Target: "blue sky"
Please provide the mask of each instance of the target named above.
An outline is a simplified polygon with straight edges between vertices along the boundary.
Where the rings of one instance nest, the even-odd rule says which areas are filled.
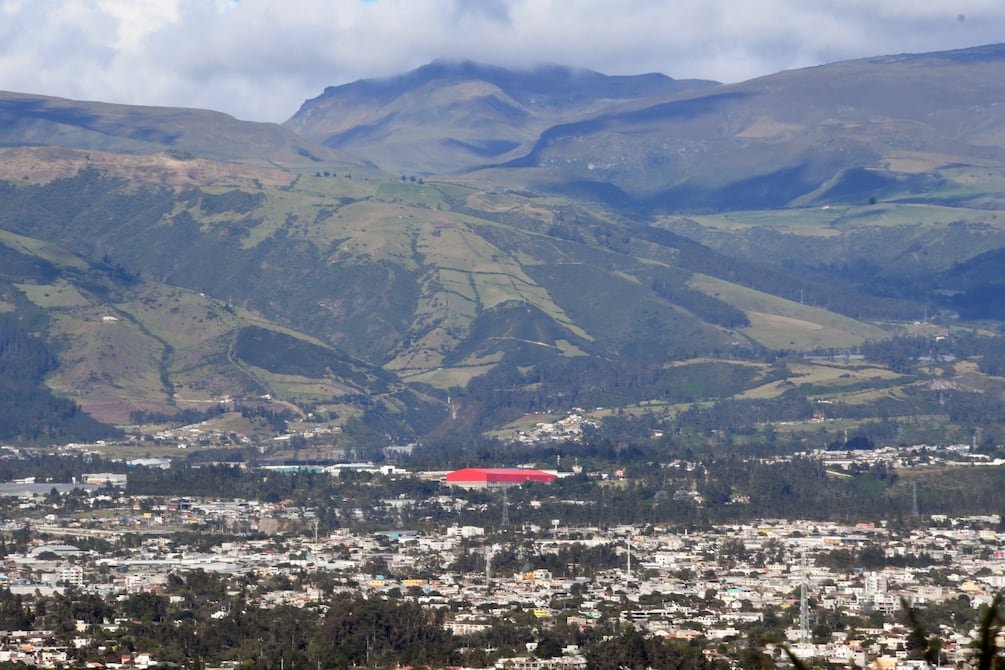
[[[316,96],[327,86],[407,71],[437,58],[469,59],[511,67],[524,67],[546,62],[593,69],[609,74],[663,73],[676,78],[702,78],[733,82],[788,69],[881,54],[943,50],[1002,41],[1005,30],[1005,3],[995,0],[492,0],[0,0],[0,89],[110,102],[212,108],[249,120],[283,122],[308,98]]]

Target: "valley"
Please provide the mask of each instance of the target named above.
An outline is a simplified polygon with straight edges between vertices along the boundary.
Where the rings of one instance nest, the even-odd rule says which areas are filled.
[[[882,56],[792,70],[731,84],[650,74],[612,76],[554,65],[521,70],[443,59],[399,75],[326,87],[283,123],[252,123],[207,110],[86,102],[14,92],[0,92],[0,517],[0,662],[53,667],[274,669],[390,667],[458,667],[536,670],[651,668],[718,670],[861,666],[884,670],[993,666],[1004,579],[1001,488],[1005,459],[1005,127],[1005,46],[993,45],[949,52]]]

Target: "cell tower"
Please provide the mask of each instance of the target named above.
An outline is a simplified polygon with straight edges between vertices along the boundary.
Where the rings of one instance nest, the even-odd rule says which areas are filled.
[[[502,489],[502,513],[501,526],[504,528],[508,527],[510,521],[509,516],[508,503],[507,488],[504,486]]]
[[[799,618],[800,630],[800,643],[805,646],[809,644],[810,639],[809,632],[809,618],[807,588],[807,571],[805,551],[802,552],[801,559],[802,576],[800,588],[800,614]]]
[[[912,488],[912,513],[914,517],[919,517],[919,512],[917,494],[917,481],[914,480]]]
[[[632,573],[631,564],[631,546],[632,532],[630,529],[627,539],[627,563],[625,576],[626,582],[630,581]]]

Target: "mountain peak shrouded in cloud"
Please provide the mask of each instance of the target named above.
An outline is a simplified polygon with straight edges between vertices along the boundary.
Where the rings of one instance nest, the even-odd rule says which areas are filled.
[[[575,3],[520,0],[380,0],[374,3],[357,0],[166,0],[139,4],[130,0],[74,0],[66,2],[20,2],[0,0],[0,89],[130,104],[217,109],[246,120],[279,121],[290,116],[296,104],[329,85],[392,75],[439,58],[495,63],[515,70],[546,61],[612,74],[663,72],[675,77],[737,82],[783,70],[883,53],[929,52],[995,42],[1005,33],[1005,4],[976,0],[933,0],[922,3],[882,0],[823,3],[781,0],[752,3],[741,0],[681,0],[671,3],[639,1],[581,0]]]
[[[359,80],[353,83],[326,87],[322,95],[310,100],[306,104],[314,103],[329,97],[346,96],[366,96],[374,103],[385,104],[411,90],[437,82],[442,85],[466,81],[481,81],[497,87],[507,95],[525,104],[545,105],[548,100],[565,100],[635,98],[642,96],[659,96],[679,93],[685,89],[716,85],[711,81],[678,81],[660,73],[620,76],[608,76],[592,70],[553,64],[541,64],[525,68],[509,68],[468,60],[437,59],[407,73],[383,78]]]
[[[859,197],[863,191],[878,192],[895,184],[917,191],[929,182],[915,174],[898,172],[903,165],[931,167],[978,157],[1000,163],[996,102],[1003,94],[1000,77],[1005,45],[989,45],[945,52],[878,56],[780,72],[734,84],[672,79],[663,75],[609,76],[585,69],[549,65],[514,70],[470,61],[439,60],[399,76],[328,87],[321,95],[306,102],[284,126],[311,141],[369,159],[388,171],[423,176],[471,173],[527,191],[570,194],[640,211],[787,206]]]
[[[624,105],[640,105],[687,92],[717,86],[717,81],[675,80],[661,74],[611,77],[591,70],[547,64],[523,69],[511,69],[469,61],[440,59],[402,75],[327,87],[320,96],[307,101],[285,127],[314,142],[369,157],[387,169],[426,174],[449,172],[512,158],[515,152],[526,151],[540,133],[548,127]]]

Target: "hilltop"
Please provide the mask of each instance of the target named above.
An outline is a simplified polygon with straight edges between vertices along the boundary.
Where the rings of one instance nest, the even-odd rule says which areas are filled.
[[[593,71],[550,65],[521,72],[469,61],[437,61],[405,74],[380,80],[363,80],[326,89],[319,97],[306,101],[284,127],[320,144],[367,157],[388,170],[422,175],[454,173],[523,154],[530,149],[543,131],[554,125],[615,109],[636,106],[677,94],[712,87],[717,83],[699,80],[675,80],[659,73],[631,76],[607,76]]]

